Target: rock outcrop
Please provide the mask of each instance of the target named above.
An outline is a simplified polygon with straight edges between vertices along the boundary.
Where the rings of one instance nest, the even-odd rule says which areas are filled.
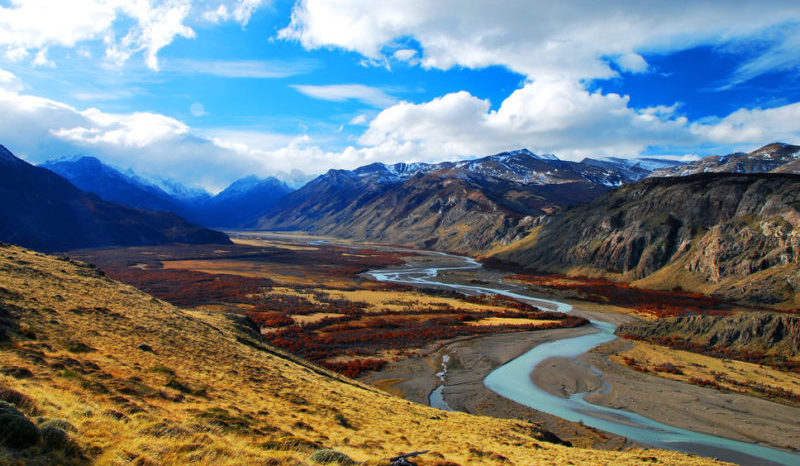
[[[502,252],[498,257],[539,271],[599,274],[661,288],[681,287],[720,295],[728,298],[764,303],[792,302],[800,285],[800,176],[765,174],[758,175],[706,174],[683,177],[649,179],[619,188],[585,205],[578,206],[549,219],[518,247]]]
[[[677,339],[712,351],[717,348],[751,355],[755,354],[776,355],[792,360],[800,360],[800,316],[765,312],[742,313],[725,316],[713,315],[694,315],[625,324],[617,328],[617,334],[632,338],[657,342],[664,338]]]

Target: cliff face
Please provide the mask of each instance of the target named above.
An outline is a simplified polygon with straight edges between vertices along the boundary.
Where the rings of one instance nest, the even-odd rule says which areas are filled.
[[[748,354],[756,354],[779,355],[791,360],[800,359],[800,316],[771,313],[741,313],[727,316],[697,315],[626,324],[619,327],[616,333],[632,338],[651,341],[658,341],[663,337],[674,338],[712,350],[718,348]]]
[[[680,287],[722,295],[733,299],[767,303],[791,302],[800,288],[800,233],[800,177],[789,175],[759,175],[708,174],[683,177],[651,179],[622,187],[591,202],[554,216],[520,246],[499,254],[498,258],[546,272],[574,272],[603,274],[653,287]]]

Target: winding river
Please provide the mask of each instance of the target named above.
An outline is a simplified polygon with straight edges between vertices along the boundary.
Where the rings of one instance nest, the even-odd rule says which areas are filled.
[[[537,387],[531,380],[530,374],[543,361],[552,357],[577,357],[595,347],[615,339],[613,324],[593,319],[589,324],[598,329],[596,333],[541,344],[493,371],[484,380],[485,386],[504,397],[543,412],[629,438],[638,442],[656,447],[682,451],[743,464],[771,464],[800,465],[800,455],[763,446],[700,433],[663,424],[638,414],[619,409],[605,407],[589,403],[585,398],[590,392],[574,394],[567,399],[555,396]],[[442,267],[415,267],[375,270],[366,273],[380,281],[452,289],[467,294],[497,294],[552,308],[559,312],[569,312],[572,308],[569,304],[519,294],[507,289],[446,283],[435,279],[440,271],[477,269],[482,265],[472,258],[436,253],[453,261],[461,261],[461,265]],[[439,386],[431,397],[432,404],[440,408],[447,408]]]

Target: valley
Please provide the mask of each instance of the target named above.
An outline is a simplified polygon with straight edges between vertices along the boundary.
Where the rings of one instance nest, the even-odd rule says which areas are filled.
[[[108,274],[181,306],[247,316],[260,326],[262,336],[272,344],[348,376],[357,378],[414,402],[433,404],[435,390],[445,407],[464,412],[532,421],[576,446],[609,449],[646,445],[629,433],[620,436],[598,429],[589,420],[577,423],[515,403],[485,387],[483,379],[493,371],[536,346],[596,332],[583,319],[629,324],[688,314],[717,316],[759,312],[758,310],[693,293],[632,289],[608,281],[512,273],[496,264],[489,268],[462,270],[461,259],[427,251],[344,242],[330,238],[247,232],[228,232],[236,245],[222,249],[196,246],[74,251],[70,255],[96,264]],[[720,395],[714,388],[760,396],[755,390],[731,389],[732,385],[709,387],[690,378],[701,378],[689,365],[698,365],[696,360],[647,358],[644,367],[629,362],[631,358],[644,363],[641,351],[628,356],[629,344],[572,356],[545,362],[533,372],[532,381],[559,397],[590,391],[586,399],[607,407],[622,408],[672,426],[779,448],[800,449],[800,434],[792,423],[798,413],[770,401],[758,402],[743,394]],[[441,282],[405,280],[393,285],[369,280],[375,269],[402,271],[404,267],[421,272],[441,268]],[[570,302],[576,310],[566,315],[547,311],[554,306],[545,299],[519,299],[530,293]],[[796,373],[773,370],[772,377],[789,389],[800,383]],[[478,297],[490,289],[497,283],[517,300]],[[699,452],[736,461],[754,457],[699,448]],[[668,362],[687,371],[684,378],[659,369]],[[223,293],[209,292],[208,280],[221,281]],[[675,384],[643,373],[660,374],[685,382]],[[758,426],[757,433],[741,430],[740,425]],[[444,356],[448,359],[445,375],[441,375]],[[601,368],[600,379],[589,367]],[[451,292],[469,290],[466,296]]]
[[[213,197],[179,200],[131,176],[84,157],[49,166],[111,200],[81,190],[51,171],[29,165],[6,151],[0,161],[38,186],[54,186],[42,198],[12,191],[5,192],[10,202],[28,206],[26,226],[42,251],[59,251],[59,259],[10,247],[5,274],[28,276],[14,267],[42,264],[20,287],[51,273],[49,260],[61,260],[57,289],[78,276],[93,277],[91,300],[101,300],[118,281],[134,287],[154,304],[143,311],[152,325],[127,330],[140,335],[161,335],[160,345],[176,348],[171,326],[146,313],[169,308],[197,324],[204,322],[237,344],[278,356],[335,380],[441,410],[529,424],[536,439],[573,448],[624,454],[654,447],[747,464],[794,464],[800,451],[800,433],[793,422],[800,415],[800,345],[797,340],[797,177],[773,166],[789,166],[795,158],[794,146],[774,144],[748,154],[734,154],[719,173],[648,177],[654,167],[667,173],[671,164],[659,160],[644,160],[640,166],[620,159],[565,161],[523,149],[457,163],[370,165],[352,171],[332,170],[294,192],[274,181],[245,177]],[[101,361],[78,361],[60,353],[92,353],[107,343],[87,343],[102,333],[80,316],[91,315],[101,325],[109,307],[85,307],[76,298],[36,297],[34,302],[63,303],[44,308],[32,306],[16,291],[4,294],[7,318],[2,334],[15,364],[2,381],[11,400],[61,386],[53,376],[76,382],[93,403],[120,402],[120,409],[106,409],[130,423],[131,415],[157,412],[154,396],[182,404],[188,395],[196,406],[170,420],[182,440],[207,434],[206,445],[218,452],[217,443],[231,440],[207,430],[203,421],[225,431],[235,425],[250,459],[265,454],[277,463],[302,464],[302,456],[332,447],[364,457],[376,453],[374,439],[360,445],[306,422],[322,409],[302,395],[292,427],[259,422],[259,412],[242,411],[212,400],[206,394],[222,390],[230,392],[229,381],[184,377],[186,369],[172,361],[149,369],[158,376],[142,374],[140,362],[125,382],[108,382],[120,369],[98,372]],[[443,464],[509,461],[509,455],[471,445],[469,454],[435,452]],[[80,437],[82,447],[69,447],[76,462],[123,454],[88,437]],[[168,442],[157,452],[137,448],[130,458],[184,459],[194,449],[176,450]],[[79,234],[66,243],[57,232],[78,217],[90,219],[91,235]],[[68,214],[68,223],[41,213],[40,205],[66,201],[79,214]],[[23,361],[27,354],[63,372],[43,373],[23,390],[11,379],[30,380],[38,370]],[[68,321],[80,339],[61,341],[50,326]],[[230,224],[249,228],[218,233],[183,220],[178,213],[210,226]],[[192,453],[192,461],[228,461],[230,453]],[[200,343],[188,335],[179,352],[196,351]],[[358,429],[341,411],[333,417],[345,429]],[[98,437],[92,423],[71,431]],[[116,202],[174,211],[153,213]],[[42,321],[38,316],[53,311],[60,317]],[[257,436],[268,453],[252,449]],[[207,217],[192,217],[191,204]],[[140,343],[139,351],[151,352],[154,346]],[[730,167],[746,167],[745,173],[730,173]],[[249,387],[235,396],[253,397]],[[23,450],[26,459],[41,450]]]
[[[797,84],[800,1],[593,1],[143,0],[0,0],[0,466],[240,466],[449,466],[800,465],[800,88]]]

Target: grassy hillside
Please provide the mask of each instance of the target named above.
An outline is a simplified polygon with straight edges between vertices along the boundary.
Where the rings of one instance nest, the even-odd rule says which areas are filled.
[[[649,457],[671,464],[707,464],[709,460],[663,451],[605,452],[570,448],[543,441],[544,435],[534,424],[443,412],[410,403],[312,365],[264,344],[247,320],[221,313],[183,310],[104,277],[95,268],[10,246],[0,246],[0,398],[17,406],[0,403],[0,415],[15,422],[0,423],[0,464],[22,458],[32,463],[81,462],[152,464],[199,463],[228,464],[306,464],[320,447],[335,448],[356,460],[385,464],[388,457],[408,451],[431,449],[423,464],[481,463],[592,464],[637,464]]]

